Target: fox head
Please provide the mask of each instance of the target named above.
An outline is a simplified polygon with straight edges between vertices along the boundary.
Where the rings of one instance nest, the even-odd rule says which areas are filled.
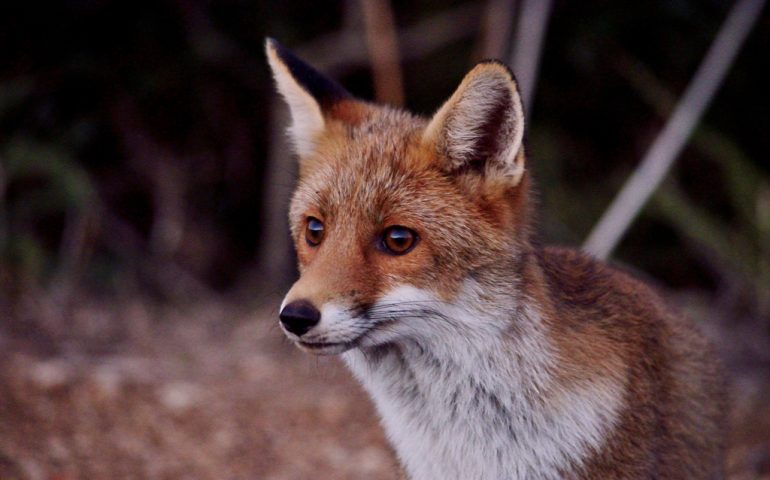
[[[398,109],[357,100],[341,86],[314,70],[272,39],[266,40],[266,54],[278,88],[292,114],[289,135],[299,160],[299,182],[290,205],[290,226],[299,261],[300,277],[287,294],[280,309],[280,323],[288,337],[302,349],[317,354],[338,354],[354,347],[366,347],[430,337],[437,331],[474,331],[505,328],[471,313],[514,304],[514,287],[521,273],[517,266],[530,249],[528,226],[528,182],[523,145],[524,117],[518,87],[510,71],[501,63],[490,61],[480,63],[467,74],[455,92],[429,120]]]

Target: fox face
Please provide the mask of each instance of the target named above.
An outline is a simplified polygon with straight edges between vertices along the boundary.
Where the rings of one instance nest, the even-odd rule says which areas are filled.
[[[492,62],[480,63],[465,78],[454,94],[429,120],[399,110],[360,101],[304,63],[274,41],[268,39],[266,53],[279,89],[289,106],[293,123],[288,130],[300,162],[300,179],[290,206],[290,226],[299,261],[300,278],[287,294],[280,309],[281,325],[288,337],[302,349],[315,354],[337,354],[355,347],[371,347],[414,337],[425,337],[463,326],[455,325],[465,315],[446,315],[447,310],[479,308],[491,295],[510,296],[509,286],[516,275],[516,261],[529,250],[528,231],[527,180],[524,169],[522,106],[514,79],[505,66]]]

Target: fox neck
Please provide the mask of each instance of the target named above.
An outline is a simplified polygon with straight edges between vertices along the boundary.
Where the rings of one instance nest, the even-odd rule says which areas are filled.
[[[560,357],[539,307],[524,295],[500,292],[491,295],[474,280],[467,280],[454,303],[446,306],[444,314],[451,320],[451,326],[434,334],[378,346],[350,351],[344,355],[345,361],[371,395],[381,415],[385,429],[412,479],[458,478],[558,478],[580,466],[588,454],[599,450],[621,403],[619,394],[597,395],[597,390],[616,392],[586,383],[568,388],[559,383]]]

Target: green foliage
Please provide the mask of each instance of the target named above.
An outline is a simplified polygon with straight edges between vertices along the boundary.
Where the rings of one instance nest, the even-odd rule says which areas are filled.
[[[82,214],[86,209],[93,208],[96,198],[95,188],[86,172],[62,146],[35,141],[30,138],[16,138],[0,145],[0,159],[2,163],[3,179],[5,195],[0,202],[0,217],[2,221],[2,233],[0,251],[0,265],[15,277],[39,284],[51,273],[57,252],[57,234],[60,228],[50,229],[52,225],[63,223],[68,216]]]
[[[95,196],[94,188],[85,171],[61,145],[55,145],[38,142],[28,138],[17,138],[6,143],[0,151],[0,155],[3,161],[8,183],[25,182],[33,186],[24,191],[16,201],[13,210],[19,216],[29,220],[52,213],[62,213],[72,209],[81,210],[93,201]]]

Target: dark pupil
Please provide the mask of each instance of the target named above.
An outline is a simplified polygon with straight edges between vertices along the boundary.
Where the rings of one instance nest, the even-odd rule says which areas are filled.
[[[324,228],[322,224],[317,220],[310,220],[308,224],[308,230],[311,238],[316,239],[320,238],[322,234]]]
[[[410,232],[403,230],[395,230],[390,233],[390,238],[396,247],[404,247],[409,243],[411,236]]]

